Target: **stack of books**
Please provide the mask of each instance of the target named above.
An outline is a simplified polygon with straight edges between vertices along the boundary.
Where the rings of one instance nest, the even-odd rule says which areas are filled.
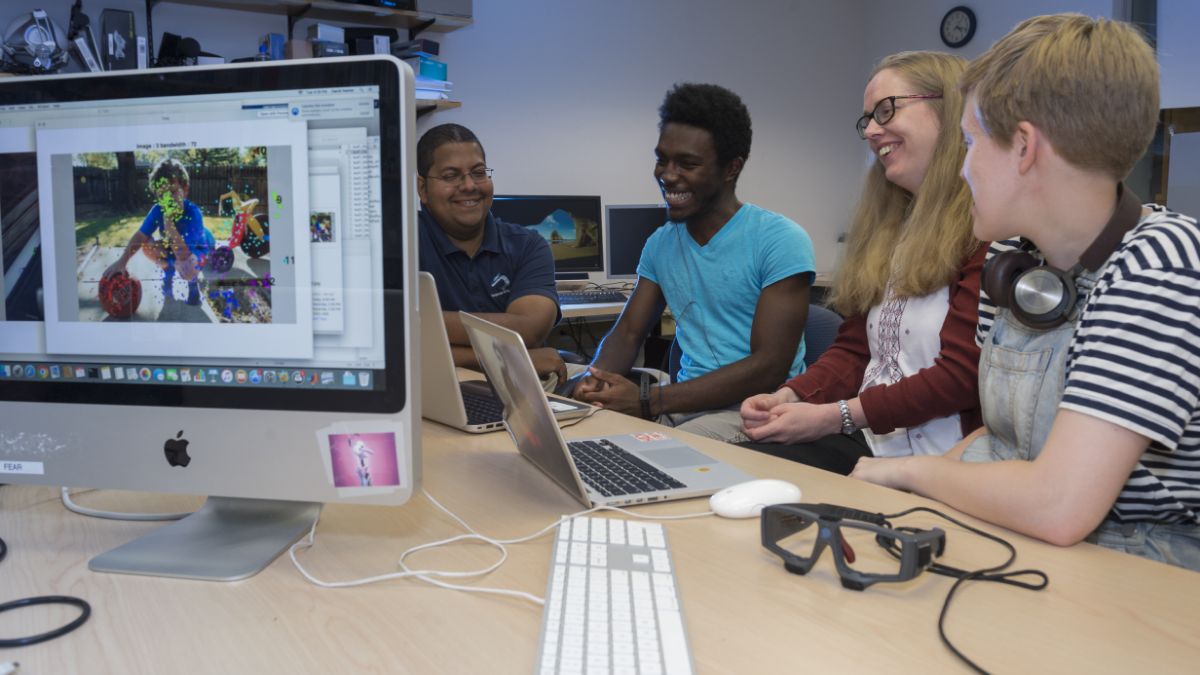
[[[438,80],[417,76],[415,84],[415,98],[419,100],[448,100],[452,86],[451,82],[444,80]]]
[[[418,38],[405,42],[395,43],[392,47],[392,54],[406,61],[412,68],[416,77],[415,97],[420,100],[447,100],[453,84],[447,80],[448,70],[446,63],[437,58],[440,51],[440,44],[433,40]]]

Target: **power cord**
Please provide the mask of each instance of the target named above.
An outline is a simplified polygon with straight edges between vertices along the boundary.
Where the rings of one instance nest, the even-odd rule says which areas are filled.
[[[61,490],[61,499],[64,507],[75,513],[86,516],[105,519],[128,521],[166,521],[179,520],[190,515],[190,512],[172,513],[130,513],[103,511],[80,506],[73,501],[70,496],[69,488],[64,486]]]
[[[9,639],[0,639],[0,648],[10,648],[28,646],[45,642],[70,633],[82,625],[90,618],[91,610],[90,604],[83,599],[71,596],[52,595],[31,597],[21,599],[0,604],[0,613],[20,608],[39,605],[54,604],[63,604],[76,607],[80,610],[80,614],[77,618],[61,627],[42,633],[26,637]]]
[[[564,421],[559,422],[560,429],[564,429],[575,425],[589,418],[599,412],[600,408],[592,406],[585,414],[579,417]]]
[[[0,613],[24,607],[49,604],[64,604],[74,606],[80,609],[80,616],[61,627],[42,633],[26,637],[7,639],[0,639],[0,648],[10,648],[27,646],[36,644],[50,640],[72,632],[87,621],[91,613],[91,608],[88,602],[78,597],[53,595],[29,597],[0,604]],[[8,551],[7,543],[0,537],[0,563],[6,558]],[[19,663],[7,662],[0,665],[4,668],[11,668],[8,672],[14,672]]]
[[[314,521],[307,536],[290,547],[288,553],[295,567],[310,583],[325,588],[339,588],[359,586],[393,579],[414,578],[442,588],[467,592],[487,593],[527,600],[538,605],[545,605],[544,598],[522,591],[498,588],[467,586],[442,581],[438,578],[467,578],[484,576],[499,568],[508,558],[507,544],[523,543],[541,537],[558,526],[565,520],[603,510],[616,511],[641,519],[656,520],[679,520],[703,517],[713,515],[712,511],[691,514],[660,516],[649,516],[613,506],[598,506],[562,517],[531,535],[509,539],[497,539],[480,533],[438,501],[427,491],[422,488],[422,494],[436,507],[470,533],[408,548],[401,554],[398,563],[402,571],[345,581],[325,581],[317,578],[305,569],[297,557],[296,550],[310,548],[314,545],[315,533],[318,521]],[[439,547],[463,541],[479,541],[500,549],[501,557],[496,562],[481,569],[470,571],[413,570],[406,561],[409,556],[419,551]]]

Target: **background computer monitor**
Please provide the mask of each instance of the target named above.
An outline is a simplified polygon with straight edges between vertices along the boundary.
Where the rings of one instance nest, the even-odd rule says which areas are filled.
[[[550,243],[557,273],[564,278],[580,277],[589,272],[600,272],[604,271],[601,220],[602,213],[600,196],[562,196],[496,195],[491,209],[494,216],[504,221],[533,228]]]
[[[13,183],[0,214],[4,260],[0,336],[0,482],[201,494],[211,497],[197,514],[92,560],[92,569],[216,579],[244,578],[265,565],[310,527],[322,502],[400,505],[415,491],[419,474],[419,405],[413,393],[416,247],[413,232],[414,107],[411,69],[389,56],[0,80],[0,166],[21,165],[38,180]],[[138,246],[126,247],[145,218],[178,209],[148,188],[150,170],[166,157],[176,160],[189,172],[188,200],[199,210],[206,236],[186,206],[176,218],[201,272],[194,289],[184,280],[189,256],[171,246],[178,270],[171,278]],[[128,278],[102,289],[106,267],[129,249]]]
[[[605,247],[607,276],[611,279],[637,279],[637,268],[643,248],[650,235],[667,222],[666,208],[662,205],[609,205],[606,210]]]

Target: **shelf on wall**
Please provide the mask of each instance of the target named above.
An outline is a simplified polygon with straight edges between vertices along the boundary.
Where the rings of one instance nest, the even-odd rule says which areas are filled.
[[[424,12],[324,0],[146,0],[147,19],[149,23],[154,6],[165,3],[284,15],[288,20],[288,36],[291,36],[295,21],[301,18],[336,21],[356,24],[408,29],[410,38],[420,31],[449,32],[472,24],[472,19],[468,18]],[[443,100],[416,100],[416,111],[418,116],[438,111],[462,107],[462,102]]]
[[[439,111],[453,109],[461,107],[462,103],[458,101],[442,100],[434,100],[418,99],[416,102],[416,108],[418,115]]]
[[[473,19],[425,12],[339,2],[332,0],[150,0],[150,4],[179,4],[285,15],[289,17],[289,23],[300,17],[371,25],[422,29],[437,32],[449,32],[472,24]]]

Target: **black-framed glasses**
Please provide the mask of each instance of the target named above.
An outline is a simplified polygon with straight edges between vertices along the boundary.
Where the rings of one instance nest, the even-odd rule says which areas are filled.
[[[786,570],[795,574],[808,574],[827,546],[832,549],[836,568],[843,587],[859,591],[878,582],[901,582],[910,580],[934,563],[935,558],[941,556],[945,548],[945,533],[940,527],[927,530],[906,527],[894,528],[883,515],[833,505],[797,503],[767,506],[761,511],[761,544],[784,560]]]
[[[466,177],[470,177],[474,183],[483,183],[491,180],[495,169],[485,167],[481,167],[465,173],[457,171],[448,171],[439,175],[430,175],[427,177],[455,186],[463,184]]]
[[[905,99],[942,99],[942,94],[915,94],[913,95],[902,95],[885,97],[878,101],[871,112],[863,114],[857,121],[856,130],[861,139],[866,139],[866,130],[871,119],[881,126],[886,125],[894,117],[896,109],[895,101]]]

